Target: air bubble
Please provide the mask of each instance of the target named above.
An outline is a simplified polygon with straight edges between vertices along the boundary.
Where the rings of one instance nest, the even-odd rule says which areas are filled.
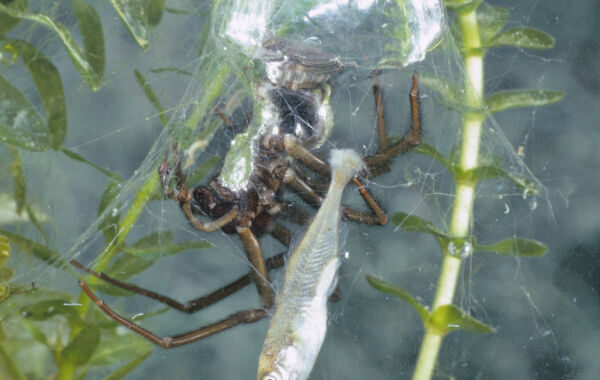
[[[452,256],[456,256],[456,246],[454,242],[452,241],[448,243],[447,249],[448,253]]]
[[[473,252],[473,247],[471,243],[469,242],[464,242],[459,254],[462,259],[465,259],[469,257]]]
[[[533,198],[529,200],[529,209],[532,211],[536,209],[538,205],[537,199],[534,196]]]
[[[111,215],[112,217],[116,217],[117,216],[119,211],[118,208],[117,209],[116,207],[111,210]]]

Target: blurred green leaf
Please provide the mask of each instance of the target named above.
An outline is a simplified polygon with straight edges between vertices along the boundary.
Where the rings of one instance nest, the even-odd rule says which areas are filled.
[[[68,157],[76,161],[84,163],[90,166],[99,171],[105,175],[112,178],[116,181],[121,182],[123,181],[120,175],[116,173],[113,173],[89,161],[80,155],[66,148],[62,147],[61,146],[60,151],[62,152]]]
[[[171,244],[173,237],[173,231],[159,231],[161,232],[156,232],[146,236],[140,239],[133,244],[132,244],[130,248],[134,248],[140,249],[147,248],[163,244]]]
[[[136,368],[142,363],[150,356],[152,352],[147,353],[142,355],[126,364],[108,376],[103,379],[106,380],[119,380],[124,378],[132,371]]]
[[[542,256],[547,253],[547,246],[538,241],[521,238],[510,238],[488,245],[474,245],[474,249],[477,251],[493,252],[499,254],[509,256],[532,257]]]
[[[200,183],[202,179],[206,177],[211,171],[217,163],[221,160],[219,156],[214,156],[209,158],[205,161],[195,170],[191,174],[188,178],[188,184],[194,186],[199,183]]]
[[[10,246],[8,238],[2,235],[0,235],[0,268],[4,266],[6,263],[10,255]]]
[[[481,39],[483,46],[487,46],[490,40],[496,36],[504,27],[508,19],[509,13],[507,9],[490,5],[490,4],[484,2],[477,8],[477,22]]]
[[[501,91],[493,94],[486,99],[489,110],[493,113],[509,109],[523,107],[532,107],[548,105],[560,101],[565,95],[563,92],[559,91],[533,89],[531,90],[513,90]]]
[[[10,289],[8,285],[6,285],[0,284],[0,302],[1,302],[8,298],[10,294]],[[5,268],[0,268],[0,270],[4,269]],[[2,340],[1,338],[0,341]]]
[[[88,53],[94,56],[94,63],[89,62],[86,56],[88,52],[82,52],[80,48],[75,42],[70,32],[61,24],[56,22],[46,15],[38,13],[29,13],[12,9],[0,3],[0,14],[5,14],[10,16],[35,22],[48,28],[55,32],[62,42],[70,57],[72,62],[80,74],[93,90],[98,90],[104,73],[96,71],[99,67],[97,62],[100,58],[104,61],[104,57],[98,56],[99,49]],[[88,37],[90,44],[92,39]]]
[[[77,19],[79,28],[83,41],[85,58],[94,72],[99,78],[103,78],[105,67],[105,48],[104,44],[102,24],[99,16],[93,7],[84,1],[80,0],[70,0]]]
[[[67,263],[63,260],[58,252],[26,238],[0,228],[0,234],[4,235],[9,238],[12,244],[17,246],[22,251],[30,254],[50,265],[61,267],[66,267]]]
[[[12,279],[13,275],[14,275],[14,271],[12,268],[8,267],[0,267],[0,282],[7,282]]]
[[[481,166],[461,173],[457,171],[456,174],[456,179],[460,181],[477,182],[497,177],[504,178],[509,180],[520,189],[528,194],[535,195],[539,195],[540,191],[539,187],[535,181],[520,176],[509,173],[497,166],[492,165],[490,166]]]
[[[23,166],[18,149],[10,145],[6,147],[13,158],[13,162],[11,163],[10,168],[13,177],[14,197],[16,204],[16,213],[21,215],[22,211],[26,204],[26,192],[25,175],[23,170]]]
[[[78,311],[76,307],[69,305],[69,301],[62,299],[53,299],[51,300],[44,300],[27,305],[21,309],[22,316],[30,320],[41,321],[46,320],[56,315],[61,315],[70,318],[78,317]]]
[[[111,178],[108,183],[100,202],[97,214],[101,220],[98,226],[99,231],[103,232],[106,244],[109,245],[115,238],[118,231],[120,218],[119,210],[120,206],[118,203],[110,210],[106,211],[106,208],[111,205],[120,192],[121,188],[121,183]]]
[[[125,24],[138,45],[144,49],[146,48],[149,42],[149,28],[159,23],[164,9],[164,0],[110,0],[113,6]]]
[[[89,361],[96,349],[100,340],[100,333],[98,327],[91,325],[86,325],[61,352],[61,361],[63,362],[72,363],[77,366],[81,366],[85,364]]]
[[[124,334],[102,340],[102,343],[94,353],[90,361],[90,365],[108,365],[117,363],[126,360],[130,360],[146,354],[153,351],[154,345],[144,338],[138,335],[132,334]]]
[[[22,319],[21,321],[24,327],[28,330],[34,339],[41,344],[47,346],[48,342],[46,337],[44,333],[36,326],[36,324],[31,321],[27,319]]]
[[[134,70],[135,77],[138,83],[142,88],[146,96],[158,112],[159,117],[163,126],[166,126],[168,123],[168,119],[163,107],[160,101],[154,92],[152,88],[145,78],[138,70]]]
[[[141,248],[129,247],[123,248],[123,252],[142,257],[148,260],[154,261],[160,258],[170,255],[189,250],[210,248],[213,244],[211,242],[205,241],[191,241],[193,242],[188,242],[176,244],[163,244]]]
[[[519,27],[517,28],[509,29],[497,35],[486,44],[486,46],[490,47],[505,46],[503,45],[534,49],[549,49],[554,47],[554,38],[545,32],[537,29],[525,27]]]
[[[458,12],[469,12],[476,8],[483,0],[444,0],[444,4],[448,10]]]
[[[464,313],[461,309],[453,305],[442,305],[434,310],[428,326],[433,328],[442,334],[446,334],[453,331],[460,330],[465,330],[473,333],[484,334],[496,332],[493,328]]]
[[[441,163],[448,171],[453,172],[454,168],[450,161],[442,154],[436,150],[433,146],[425,143],[422,143],[413,148],[413,151],[425,155],[434,159]]]
[[[134,275],[143,271],[153,265],[154,260],[149,260],[135,255],[124,253],[126,254],[121,255],[111,262],[111,264],[105,271],[106,274],[118,280],[126,280]]]
[[[33,79],[42,102],[46,117],[46,122],[49,135],[50,143],[53,149],[58,149],[61,145],[66,135],[67,126],[66,103],[62,82],[59,72],[51,62],[35,47],[27,42],[18,40],[8,40],[3,43],[9,45],[16,51],[22,59],[24,64],[28,69]]]
[[[18,18],[11,17],[5,14],[0,13],[0,35],[3,35],[18,24],[21,20]],[[27,0],[16,0],[12,1],[2,1],[7,7],[12,8],[18,11],[26,11],[28,7]]]
[[[162,72],[174,73],[188,76],[192,76],[194,74],[193,73],[187,70],[179,68],[173,67],[162,67],[164,68],[159,68],[151,69],[149,70],[153,73],[164,73]]]
[[[0,106],[0,141],[28,150],[37,151],[44,151],[50,148],[50,139],[46,125],[31,103],[20,92],[1,76],[0,77]]]
[[[431,315],[427,308],[411,296],[408,292],[401,288],[395,285],[385,282],[385,281],[370,275],[367,275],[367,280],[371,286],[380,291],[394,296],[400,298],[408,303],[417,311],[421,318],[424,324],[428,321]]]
[[[148,0],[148,8],[147,12],[148,16],[148,24],[151,26],[155,26],[159,24],[162,18],[164,7],[165,0]]]
[[[17,364],[13,360],[9,354],[5,350],[1,344],[0,347],[0,365],[8,378],[8,379],[21,380],[28,380],[25,376],[20,370]],[[3,20],[0,16],[0,22]]]
[[[406,213],[402,212],[395,212],[391,218],[391,222],[395,227],[399,227],[407,231],[411,231],[424,232],[429,233],[437,237],[451,238],[448,234],[440,230],[432,223],[426,220],[414,215],[410,215]]]
[[[462,101],[461,89],[449,80],[438,75],[434,76],[427,73],[419,73],[419,84],[427,87],[434,91],[437,96],[436,97],[441,103],[449,108],[461,111],[465,111],[467,110]]]

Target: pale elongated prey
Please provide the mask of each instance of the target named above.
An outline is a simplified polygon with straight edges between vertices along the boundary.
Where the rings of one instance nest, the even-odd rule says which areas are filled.
[[[258,380],[302,380],[309,376],[325,336],[327,324],[327,299],[335,286],[338,268],[340,264],[339,241],[340,204],[343,190],[346,185],[364,166],[360,156],[352,150],[332,150],[330,164],[332,169],[331,182],[325,199],[301,240],[293,247],[287,263],[282,286],[277,296],[274,313],[260,356],[257,376]]]

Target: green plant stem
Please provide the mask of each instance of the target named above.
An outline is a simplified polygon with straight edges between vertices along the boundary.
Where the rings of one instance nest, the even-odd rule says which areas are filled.
[[[484,55],[481,45],[476,16],[476,10],[464,13],[457,13],[457,18],[465,44],[465,51],[463,56],[465,69],[465,97],[464,102],[468,109],[482,110],[483,80],[483,59]],[[468,235],[471,222],[475,193],[476,181],[456,181],[456,191],[449,228],[449,232],[452,236],[465,239]],[[482,113],[478,111],[464,112],[460,156],[458,164],[461,171],[466,171],[477,167],[481,133],[484,117]],[[437,288],[433,303],[433,311],[443,305],[452,304],[459,276],[462,261],[460,257],[451,255],[443,246],[444,255]],[[444,334],[426,324],[424,337],[413,376],[413,380],[424,380],[431,379]]]

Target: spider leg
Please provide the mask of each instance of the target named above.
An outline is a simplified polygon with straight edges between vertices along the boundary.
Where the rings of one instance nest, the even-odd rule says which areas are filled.
[[[411,109],[411,127],[407,133],[397,142],[384,148],[382,147],[382,151],[374,155],[366,157],[364,160],[368,167],[368,176],[372,177],[383,173],[389,171],[389,160],[403,153],[420,144],[421,130],[421,125],[418,86],[418,75],[414,72],[412,79],[412,87],[409,97]],[[378,110],[379,113],[379,104],[377,104]]]
[[[376,70],[372,75],[373,79],[373,92],[375,103],[377,118],[377,123],[379,136],[379,140],[380,150],[383,150],[387,149],[387,135],[385,125],[384,110],[383,97],[382,93],[383,91],[381,86],[379,83],[378,78],[380,71]]]
[[[252,279],[256,286],[260,296],[262,304],[266,309],[270,309],[274,303],[275,296],[268,277],[267,269],[260,244],[255,234],[251,231],[249,227],[237,227],[237,232],[241,239],[244,249],[246,252],[252,268]]]
[[[199,340],[226,330],[240,324],[247,324],[255,322],[266,317],[268,313],[263,309],[251,309],[235,313],[220,321],[193,331],[173,336],[160,337],[132,322],[122,317],[111,309],[91,291],[83,281],[79,281],[80,286],[90,299],[111,318],[120,324],[128,328],[152,342],[166,349],[184,345]]]
[[[181,164],[177,154],[177,143],[173,144],[174,157],[175,177],[177,184],[176,188],[170,187],[170,180],[171,168],[168,163],[169,154],[169,150],[165,153],[165,157],[163,161],[159,166],[158,171],[160,181],[163,188],[163,192],[166,196],[179,202],[181,208],[191,225],[197,230],[205,232],[212,232],[218,230],[232,221],[238,215],[238,211],[237,207],[232,208],[231,210],[216,220],[204,222],[195,216],[192,210],[192,193],[188,191],[186,182],[187,178],[181,171]]]
[[[225,298],[252,283],[253,279],[251,272],[243,276],[221,288],[201,297],[189,301],[185,303],[181,303],[171,298],[156,292],[122,281],[116,279],[102,272],[97,272],[89,268],[76,260],[72,259],[71,264],[77,268],[114,286],[142,296],[150,298],[183,312],[191,314],[203,309]],[[268,259],[264,262],[268,271],[279,268],[284,264],[283,258],[286,253],[280,253]]]
[[[354,181],[359,185],[359,189],[364,198],[371,207],[375,206],[374,210],[375,215],[368,213],[357,211],[346,207],[342,207],[342,213],[347,220],[367,224],[379,224],[383,225],[387,223],[387,216],[377,204],[358,180]],[[283,182],[290,186],[306,203],[316,208],[320,207],[323,200],[323,198],[299,177],[292,168],[287,168],[282,178]]]

